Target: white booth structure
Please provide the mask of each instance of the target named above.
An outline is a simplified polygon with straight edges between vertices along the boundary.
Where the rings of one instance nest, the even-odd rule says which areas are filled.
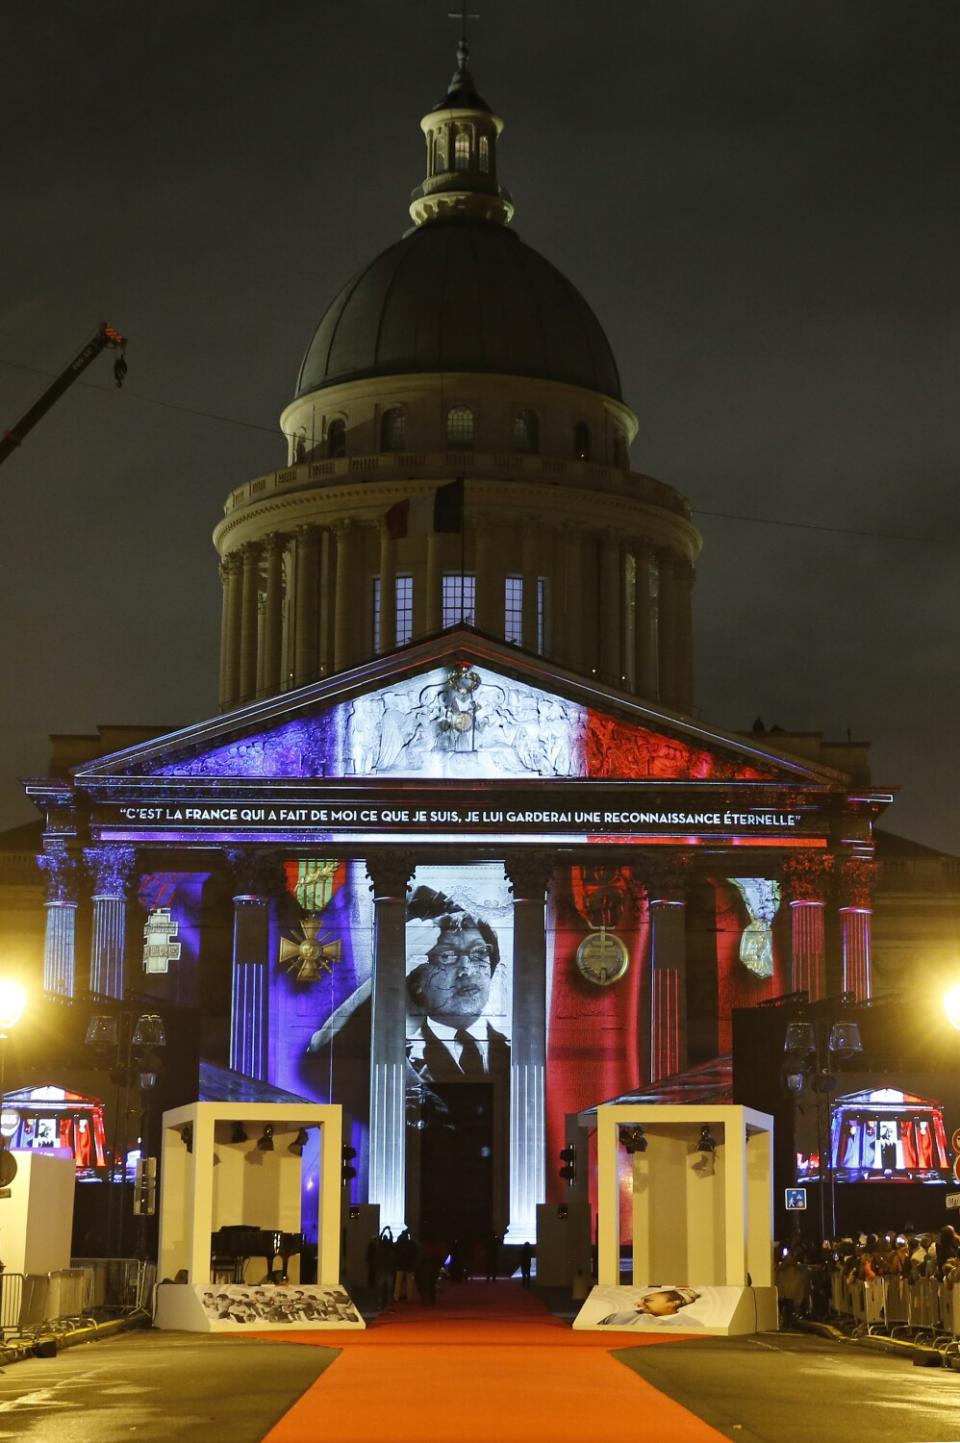
[[[199,1102],[164,1113],[160,1191],[159,1270],[155,1323],[159,1328],[245,1332],[364,1327],[363,1319],[340,1283],[342,1110],[339,1106],[304,1103]],[[213,1239],[230,1235],[276,1237],[276,1250],[301,1231],[302,1167],[305,1131],[320,1131],[320,1163],[315,1193],[318,1222],[317,1284],[300,1284],[298,1253],[285,1258],[285,1283],[271,1280],[268,1250],[254,1241],[247,1259],[239,1252],[227,1259],[215,1256]]]
[[[727,1335],[777,1329],[777,1295],[773,1280],[773,1121],[769,1116],[741,1106],[613,1103],[596,1108],[598,1163],[598,1281],[573,1325],[577,1328]],[[622,1286],[620,1228],[622,1176],[620,1161],[624,1148],[632,1170],[632,1285]]]

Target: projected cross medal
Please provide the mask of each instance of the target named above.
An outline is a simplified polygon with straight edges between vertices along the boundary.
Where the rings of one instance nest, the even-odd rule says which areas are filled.
[[[328,936],[318,936],[323,925],[321,917],[304,917],[300,924],[302,936],[299,941],[284,937],[280,939],[279,964],[288,970],[297,982],[313,982],[318,980],[323,972],[331,972],[333,963],[340,960],[341,952],[341,941]]]

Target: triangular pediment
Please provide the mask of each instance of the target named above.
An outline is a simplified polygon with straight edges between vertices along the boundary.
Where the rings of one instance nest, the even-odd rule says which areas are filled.
[[[665,783],[759,782],[835,788],[847,782],[841,773],[811,765],[582,679],[464,628],[292,692],[251,705],[79,768],[74,776],[80,786],[127,777],[188,780],[361,780],[484,781],[586,780]]]

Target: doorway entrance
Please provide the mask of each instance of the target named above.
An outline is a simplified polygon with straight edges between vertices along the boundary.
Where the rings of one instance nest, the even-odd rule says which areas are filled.
[[[494,1228],[494,1086],[490,1082],[431,1084],[447,1113],[419,1134],[420,1156],[420,1230],[422,1239],[448,1242],[487,1238]]]

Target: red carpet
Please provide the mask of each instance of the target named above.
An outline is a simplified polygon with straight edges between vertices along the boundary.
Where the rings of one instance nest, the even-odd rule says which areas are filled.
[[[437,1306],[398,1303],[364,1332],[283,1333],[283,1340],[343,1348],[342,1354],[267,1435],[265,1443],[316,1443],[328,1436],[340,1443],[579,1443],[599,1439],[655,1440],[659,1443],[717,1443],[723,1436],[611,1358],[611,1336],[577,1331],[548,1314],[540,1302],[516,1282],[458,1284],[444,1284]],[[648,1339],[618,1333],[614,1347],[645,1345]],[[681,1341],[673,1337],[649,1339],[651,1346]]]

